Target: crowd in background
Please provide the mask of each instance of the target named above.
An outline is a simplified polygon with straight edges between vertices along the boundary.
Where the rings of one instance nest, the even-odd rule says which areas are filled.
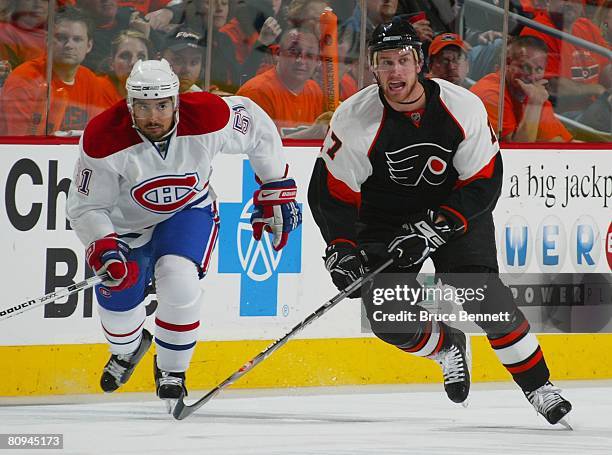
[[[125,97],[125,80],[138,59],[166,58],[179,77],[181,92],[208,90],[221,95],[237,94],[253,99],[273,118],[284,138],[322,139],[331,116],[323,89],[320,53],[320,15],[330,6],[338,19],[338,42],[340,101],[346,99],[362,87],[374,83],[363,47],[375,26],[401,13],[411,23],[423,44],[425,63],[423,76],[442,78],[470,90],[483,100],[491,123],[505,141],[519,142],[576,141],[610,141],[612,90],[611,42],[612,0],[510,0],[510,20],[504,28],[503,3],[496,0],[243,0],[58,0],[57,9],[51,14],[48,0],[0,0],[0,135],[78,134],[93,116]],[[48,41],[47,28],[53,29]]]

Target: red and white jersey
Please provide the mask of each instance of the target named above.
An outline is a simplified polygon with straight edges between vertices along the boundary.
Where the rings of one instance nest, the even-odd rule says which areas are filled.
[[[222,98],[207,92],[180,94],[178,126],[162,146],[158,147],[133,128],[131,117],[125,102],[119,103],[92,119],[86,128],[80,142],[80,155],[76,165],[67,203],[67,216],[80,239],[85,245],[114,232],[133,247],[141,246],[150,240],[154,226],[186,208],[207,206],[215,200],[215,195],[209,183],[213,159],[218,153],[247,154],[257,176],[264,182],[284,177],[287,165],[283,155],[281,139],[273,122],[265,112],[249,99],[236,96]]]

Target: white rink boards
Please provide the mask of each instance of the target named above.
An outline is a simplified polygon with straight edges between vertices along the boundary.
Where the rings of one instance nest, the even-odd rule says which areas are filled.
[[[324,244],[306,201],[309,178],[318,150],[314,147],[285,147],[290,170],[298,185],[298,199],[304,210],[304,221],[300,230],[292,234],[288,246],[280,253],[273,252],[268,241],[259,243],[251,240],[249,218],[254,178],[243,156],[228,155],[218,156],[213,163],[212,185],[219,197],[221,232],[208,275],[202,282],[204,294],[200,340],[252,340],[271,339],[288,330],[336,293],[322,262]],[[504,151],[504,187],[494,214],[496,218],[500,271],[516,273],[610,273],[612,266],[612,176],[610,172],[610,152],[605,150],[512,150]],[[77,154],[76,145],[0,145],[0,181],[5,191],[5,209],[0,215],[0,250],[5,255],[0,267],[4,296],[0,309],[37,297],[85,277],[84,249],[72,231],[65,229],[65,193]],[[0,330],[0,346],[81,344],[104,342],[90,292],[84,292],[70,304],[56,306],[53,311],[44,312],[40,308],[24,314]],[[340,305],[333,312],[301,334],[301,338],[362,337],[359,306]],[[427,264],[423,270],[429,272],[433,269]]]

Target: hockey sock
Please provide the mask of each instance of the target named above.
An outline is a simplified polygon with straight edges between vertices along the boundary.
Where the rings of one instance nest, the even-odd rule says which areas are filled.
[[[529,323],[517,308],[513,326],[503,334],[488,335],[489,343],[504,366],[512,376],[515,382],[525,391],[533,391],[546,383],[550,375],[543,353],[535,335],[531,333]]]
[[[442,324],[434,320],[433,321],[429,321],[421,326],[419,331],[415,333],[410,341],[396,346],[400,349],[411,354],[422,357],[428,357],[437,353],[443,348],[446,337],[446,330]]]
[[[141,304],[130,310],[122,312],[110,311],[98,305],[98,310],[104,335],[110,344],[110,350],[112,354],[128,354],[133,352],[138,348],[146,315],[145,305]]]
[[[199,283],[198,272],[194,263],[185,258],[173,255],[167,255],[160,258],[157,262],[155,271],[157,294],[159,304],[156,315],[155,326],[155,340],[157,348],[157,365],[161,370],[169,372],[183,372],[187,370],[197,341],[202,295]]]

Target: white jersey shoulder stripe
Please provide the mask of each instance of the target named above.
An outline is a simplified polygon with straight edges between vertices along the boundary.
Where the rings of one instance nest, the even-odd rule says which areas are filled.
[[[495,135],[489,124],[486,110],[481,100],[473,93],[461,87],[444,80],[437,78],[433,80],[440,86],[440,100],[447,111],[454,119],[463,132],[464,140],[460,143],[457,151],[453,159],[453,164],[459,175],[459,179],[465,181],[473,176],[486,166],[499,151],[499,144]]]
[[[337,179],[343,182],[353,191],[359,192],[361,184],[371,175],[372,169],[371,164],[368,158],[368,153],[376,137],[383,119],[384,107],[379,97],[377,84],[373,84],[363,89],[342,103],[333,115],[330,126],[321,150],[321,156],[325,161],[328,171]]]

